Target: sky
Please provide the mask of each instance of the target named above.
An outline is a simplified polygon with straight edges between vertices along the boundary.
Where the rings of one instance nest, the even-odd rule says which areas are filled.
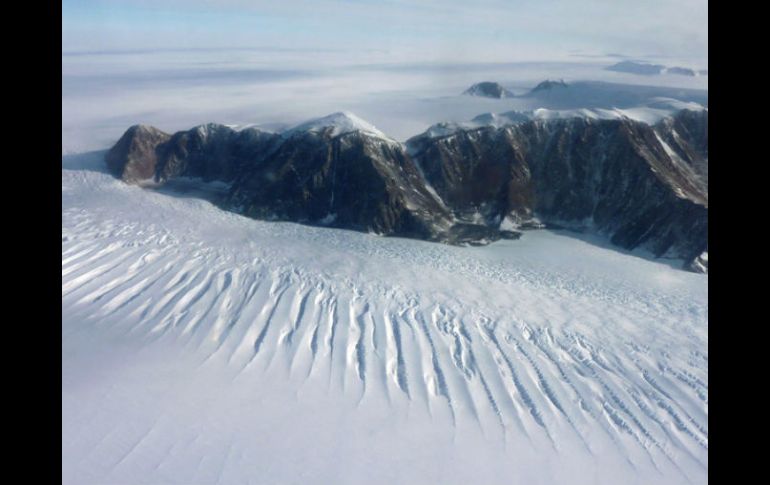
[[[624,57],[704,68],[708,67],[708,0],[485,0],[289,0],[279,1],[213,0],[62,0],[62,53],[192,49],[258,49],[280,53],[304,53],[335,56],[353,63],[419,61],[423,62],[474,61],[483,62],[532,61]]]

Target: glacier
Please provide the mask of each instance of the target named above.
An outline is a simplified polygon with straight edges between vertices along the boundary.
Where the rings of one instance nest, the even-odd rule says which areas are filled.
[[[62,483],[380,483],[675,484],[706,483],[708,467],[708,276],[681,271],[676,263],[610,247],[599,238],[563,231],[537,230],[518,240],[502,240],[483,247],[461,247],[290,223],[259,221],[221,210],[208,199],[224,189],[214,183],[194,191],[172,186],[154,191],[126,184],[108,174],[100,151],[62,156]]]

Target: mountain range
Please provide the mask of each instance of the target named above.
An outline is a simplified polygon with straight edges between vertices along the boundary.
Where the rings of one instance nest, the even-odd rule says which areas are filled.
[[[676,66],[670,67],[658,64],[653,64],[645,62],[629,61],[622,61],[605,68],[607,70],[628,73],[646,75],[673,74],[693,77],[696,76],[704,76],[708,75],[708,69],[696,70],[689,68]]]
[[[443,130],[429,129],[401,144],[350,112],[342,112],[319,118],[277,134],[253,128],[238,130],[213,122],[171,135],[146,125],[132,125],[106,155],[107,166],[114,175],[131,184],[158,186],[181,176],[230,184],[223,207],[253,218],[290,221],[454,244],[486,244],[502,238],[518,238],[524,229],[552,226],[599,234],[626,250],[641,248],[658,257],[682,259],[687,270],[708,272],[708,110],[684,110],[653,124],[622,117],[602,120],[580,115],[542,119],[525,116],[489,117],[490,122]]]

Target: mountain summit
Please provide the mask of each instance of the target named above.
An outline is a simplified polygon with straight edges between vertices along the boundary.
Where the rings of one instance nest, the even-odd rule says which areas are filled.
[[[566,88],[569,86],[562,80],[558,81],[546,80],[540,83],[531,90],[530,93],[534,93],[544,91],[550,91],[554,89],[562,88]]]
[[[470,86],[463,94],[467,95],[485,97],[501,99],[500,98],[512,97],[515,95],[504,88],[499,84],[495,82],[481,82]]]
[[[374,136],[385,139],[390,138],[371,124],[352,113],[347,111],[341,111],[325,116],[307,121],[288,130],[281,134],[285,137],[290,137],[295,134],[303,132],[325,132],[332,137],[352,132],[359,131]]]

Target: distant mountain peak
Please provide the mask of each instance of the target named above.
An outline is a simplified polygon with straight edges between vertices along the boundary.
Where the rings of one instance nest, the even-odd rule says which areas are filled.
[[[567,88],[568,84],[563,81],[563,79],[558,81],[552,80],[547,80],[543,81],[530,91],[530,93],[545,91],[549,91],[555,88]]]
[[[514,97],[513,93],[504,88],[498,82],[492,82],[486,81],[484,82],[476,83],[462,93],[468,95],[493,98],[497,98],[498,99],[508,97]]]
[[[688,76],[692,77],[696,76],[696,72],[692,69],[683,67],[679,67],[675,66],[676,67],[672,67],[666,68],[664,72],[667,74],[675,74]]]
[[[644,62],[630,61],[622,61],[605,68],[606,70],[629,73],[647,75],[661,74],[664,70],[666,66]]]
[[[645,62],[629,61],[623,61],[607,67],[606,70],[629,73],[647,75],[671,74],[688,76],[692,77],[700,75],[708,75],[708,71],[704,70],[696,71],[690,68],[678,66],[666,66],[657,64],[653,64]]]

